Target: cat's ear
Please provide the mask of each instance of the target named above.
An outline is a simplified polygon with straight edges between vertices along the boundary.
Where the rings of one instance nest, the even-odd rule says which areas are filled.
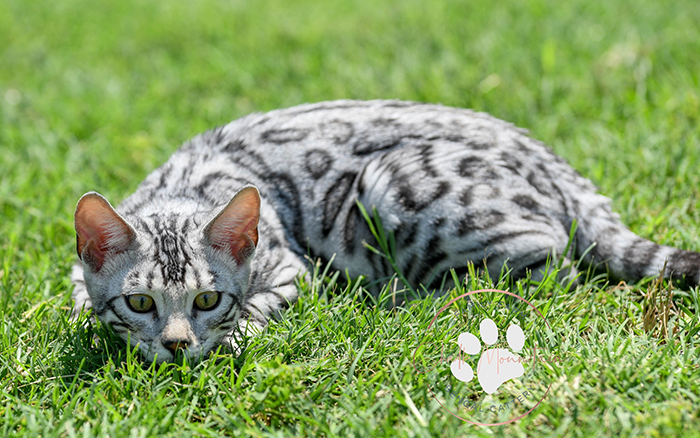
[[[230,255],[240,264],[245,263],[253,254],[258,242],[258,224],[260,213],[260,206],[261,202],[258,190],[252,186],[247,186],[237,192],[228,204],[204,229],[204,235],[208,242],[214,249],[222,251]]]
[[[102,195],[95,192],[89,192],[81,197],[77,205],[75,213],[75,226],[77,237],[77,252],[82,261],[89,266],[96,272],[100,270],[105,261],[105,258],[128,250],[135,238],[135,232]]]

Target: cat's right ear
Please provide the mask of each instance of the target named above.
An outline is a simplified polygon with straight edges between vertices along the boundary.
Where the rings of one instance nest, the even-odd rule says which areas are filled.
[[[75,213],[75,227],[77,238],[77,252],[82,261],[89,266],[96,272],[100,270],[105,261],[105,258],[128,250],[135,238],[135,232],[115,210],[103,196],[95,192],[89,192],[82,196],[77,205]]]

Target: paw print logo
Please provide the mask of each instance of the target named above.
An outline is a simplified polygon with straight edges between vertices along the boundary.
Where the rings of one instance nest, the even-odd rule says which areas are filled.
[[[524,345],[525,338],[522,329],[517,325],[513,324],[507,329],[506,338],[509,349],[497,348],[484,349],[478,362],[476,375],[483,390],[488,394],[493,394],[501,385],[509,380],[521,377],[524,373],[524,368],[521,362],[521,358],[515,352],[520,352]],[[482,342],[489,346],[496,344],[498,340],[498,328],[492,319],[484,319],[480,324],[480,334]],[[481,344],[476,336],[471,333],[461,333],[458,338],[458,343],[462,351],[470,355],[477,355],[481,350]],[[460,359],[456,359],[450,365],[451,371],[454,377],[463,382],[470,382],[474,377],[474,372],[470,365]]]

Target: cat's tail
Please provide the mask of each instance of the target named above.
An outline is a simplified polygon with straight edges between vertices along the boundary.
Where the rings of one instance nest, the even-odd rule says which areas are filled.
[[[693,287],[700,284],[700,253],[675,248],[654,243],[635,234],[617,220],[592,216],[580,219],[576,232],[576,251],[579,257],[583,257],[586,262],[599,266],[605,266],[614,277],[629,281],[634,281],[647,277],[659,277],[666,263],[664,276],[679,280],[686,286]]]

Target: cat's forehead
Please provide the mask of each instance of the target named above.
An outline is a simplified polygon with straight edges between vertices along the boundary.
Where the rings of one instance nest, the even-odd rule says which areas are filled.
[[[190,291],[216,290],[216,276],[207,263],[202,259],[185,257],[168,259],[165,255],[157,260],[152,254],[145,253],[124,278],[123,292],[129,293],[160,292],[172,295],[186,294]]]
[[[171,291],[201,290],[212,287],[215,280],[214,275],[206,261],[202,244],[201,223],[198,218],[187,215],[164,212],[160,214],[153,214],[130,218],[138,234],[139,244],[139,261],[125,278],[125,287],[136,289]]]

